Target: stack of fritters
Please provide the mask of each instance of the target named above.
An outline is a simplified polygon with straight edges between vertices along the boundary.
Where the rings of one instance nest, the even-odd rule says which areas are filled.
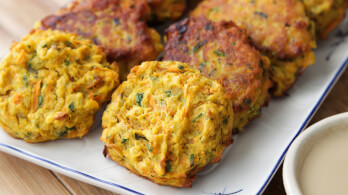
[[[271,59],[271,75],[274,82],[274,86],[272,91],[275,96],[283,96],[289,88],[295,83],[297,77],[310,65],[314,63],[315,59],[314,54],[311,50],[315,47],[314,30],[314,26],[306,15],[303,3],[299,0],[286,0],[282,1],[264,0],[206,0],[199,4],[197,8],[191,13],[191,16],[204,16],[213,21],[234,21],[240,27],[246,30],[250,37],[250,39],[254,46]]]
[[[234,130],[241,130],[251,119],[260,114],[261,106],[267,105],[269,99],[269,95],[268,91],[272,84],[269,78],[269,61],[267,57],[261,55],[255,48],[251,46],[246,33],[232,22],[213,22],[202,17],[203,18],[194,18],[186,19],[171,26],[167,31],[167,43],[166,43],[164,60],[172,60],[184,62],[193,67],[200,70],[203,75],[209,78],[219,81],[224,87],[227,93],[227,98],[233,102],[235,115],[234,124]]]
[[[125,80],[127,75],[132,67],[144,61],[152,60],[156,59],[158,55],[163,49],[160,36],[154,29],[147,27],[144,19],[149,16],[150,10],[147,4],[146,0],[87,0],[89,1],[78,0],[69,5],[68,7],[59,11],[58,14],[49,16],[41,21],[40,29],[53,29],[75,33],[91,40],[98,45],[104,48],[109,61],[116,61],[120,69],[120,76],[121,80]]]
[[[109,64],[103,51],[89,40],[80,39],[73,34],[67,34],[62,32],[49,30],[45,31],[33,31],[30,35],[23,38],[22,41],[13,45],[9,54],[0,62],[0,124],[4,130],[14,137],[23,139],[28,142],[39,142],[61,138],[80,138],[88,132],[94,121],[95,114],[105,102],[109,100],[112,92],[118,84],[118,69],[115,63]]]
[[[217,82],[202,76],[198,70],[192,68],[181,62],[145,62],[140,66],[134,67],[128,76],[128,80],[122,83],[112,96],[112,100],[103,115],[103,126],[104,130],[101,139],[105,144],[105,154],[115,161],[133,172],[159,184],[180,187],[190,187],[195,178],[195,174],[209,163],[215,163],[219,161],[225,148],[231,144],[233,117],[232,103],[225,98],[224,88]]]
[[[128,80],[122,83],[112,96],[112,100],[103,114],[103,131],[101,139],[105,144],[104,155],[137,174],[159,184],[177,187],[191,187],[197,172],[209,164],[219,162],[225,149],[232,143],[232,130],[239,131],[251,120],[260,115],[261,107],[267,105],[270,98],[269,89],[276,96],[282,96],[295,82],[297,77],[310,65],[314,63],[315,33],[324,38],[341,21],[348,3],[344,0],[205,0],[191,13],[192,17],[172,25],[167,31],[164,62],[153,61],[163,49],[160,36],[154,29],[147,27],[145,21],[175,20],[182,16],[186,7],[186,0],[76,0],[56,13],[43,19],[32,33],[13,45],[9,55],[0,62],[0,125],[12,136],[31,142],[39,142],[61,138],[77,138],[87,134],[94,121],[95,114],[108,99],[119,81],[117,62],[120,66],[120,78],[125,81],[129,70]],[[191,0],[190,5],[195,4],[201,0]]]

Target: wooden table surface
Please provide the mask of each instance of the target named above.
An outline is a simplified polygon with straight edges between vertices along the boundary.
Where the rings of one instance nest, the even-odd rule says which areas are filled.
[[[113,193],[70,178],[9,155],[4,153],[0,152],[0,194],[91,194],[113,194]],[[68,0],[0,0],[0,57],[6,55],[13,40],[18,40],[29,32],[35,22],[49,14],[54,13],[57,9],[65,4]],[[326,117],[339,113],[348,111],[348,68],[337,83],[311,121],[313,123]],[[281,168],[280,168],[264,193],[264,195],[280,195],[285,194],[282,181]]]

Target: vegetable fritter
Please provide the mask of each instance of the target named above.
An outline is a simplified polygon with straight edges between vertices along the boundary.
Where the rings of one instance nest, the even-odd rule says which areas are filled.
[[[251,46],[246,33],[232,22],[213,22],[204,18],[193,18],[186,19],[171,26],[167,30],[167,42],[165,48],[165,53],[164,60],[172,60],[184,62],[193,67],[200,70],[203,75],[209,78],[219,81],[226,90],[228,98],[233,102],[234,108],[234,130],[241,130],[251,119],[259,115],[262,106],[267,104],[270,98],[268,91],[272,84],[269,78],[269,62],[268,58],[263,56],[255,48]]]
[[[325,38],[327,37],[329,32],[333,30],[341,21],[345,16],[345,10],[348,6],[348,1],[346,0],[303,0],[304,3],[306,8],[307,14],[311,19],[315,21],[316,25],[316,32],[319,38]]]
[[[125,80],[127,75],[132,67],[144,61],[153,60],[157,58],[158,54],[163,51],[160,35],[153,28],[148,28],[143,18],[149,12],[149,8],[145,0],[89,0],[85,1],[82,0],[74,2],[69,6],[61,11],[56,15],[52,15],[47,17],[41,21],[41,29],[55,29],[67,32],[72,32],[90,39],[99,46],[103,47],[110,62],[115,61],[119,64],[120,74],[121,80]]]
[[[88,132],[93,123],[96,112],[100,109],[103,104],[110,99],[111,93],[118,84],[118,69],[115,63],[109,64],[103,51],[89,40],[84,39],[80,39],[75,35],[52,30],[42,31],[38,30],[23,38],[22,41],[13,45],[10,52],[0,63],[0,124],[5,131],[14,137],[23,139],[28,142],[40,142],[62,138],[80,138]]]
[[[175,20],[181,17],[183,14],[186,8],[186,0],[148,0],[148,3],[151,8],[152,17],[154,17],[151,19],[155,19],[159,21],[162,21],[166,19]]]
[[[135,173],[159,184],[177,187],[190,187],[195,177],[195,173],[210,163],[215,163],[219,161],[225,148],[231,144],[232,138],[233,112],[232,103],[226,99],[223,87],[217,82],[202,76],[198,70],[192,68],[181,62],[167,61],[169,62],[145,62],[133,68],[128,76],[128,80],[122,83],[112,96],[112,100],[103,115],[103,132],[101,140],[106,144],[104,154],[109,156],[113,160]]]
[[[314,63],[314,54],[311,50],[315,47],[314,31],[314,26],[306,15],[303,3],[299,0],[285,0],[281,1],[267,0],[205,0],[190,14],[193,16],[204,16],[214,21],[231,20],[235,22],[240,27],[245,29],[249,35],[254,46],[271,59],[271,75],[274,82],[273,95],[278,96],[284,95],[289,88],[293,85],[299,75],[310,65]]]

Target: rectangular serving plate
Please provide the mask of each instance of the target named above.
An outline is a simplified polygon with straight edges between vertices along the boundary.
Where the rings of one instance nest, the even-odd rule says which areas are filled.
[[[102,112],[98,113],[97,120],[89,134],[81,139],[69,140],[60,140],[37,144],[29,144],[9,136],[1,129],[0,134],[0,150],[7,153],[84,182],[121,194],[226,194],[261,194],[282,162],[286,152],[292,142],[306,126],[318,108],[347,66],[348,58],[348,17],[331,35],[328,40],[320,41],[316,50],[316,63],[308,68],[289,92],[289,96],[279,99],[272,99],[269,106],[262,111],[262,117],[255,120],[246,127],[246,131],[237,136],[233,145],[225,151],[223,158],[219,164],[211,166],[199,173],[191,189],[181,189],[157,185],[130,172],[102,155],[103,143],[99,140],[102,130],[100,125]]]

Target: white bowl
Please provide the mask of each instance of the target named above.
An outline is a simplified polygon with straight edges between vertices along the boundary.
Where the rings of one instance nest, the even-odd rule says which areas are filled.
[[[299,195],[303,194],[301,188],[299,180],[300,174],[305,158],[308,154],[312,147],[321,140],[324,139],[326,134],[333,133],[333,131],[339,131],[343,129],[348,127],[348,112],[336,115],[335,115],[322,120],[318,122],[311,126],[298,136],[292,144],[289,149],[286,155],[283,167],[283,180],[286,192],[289,195]]]

